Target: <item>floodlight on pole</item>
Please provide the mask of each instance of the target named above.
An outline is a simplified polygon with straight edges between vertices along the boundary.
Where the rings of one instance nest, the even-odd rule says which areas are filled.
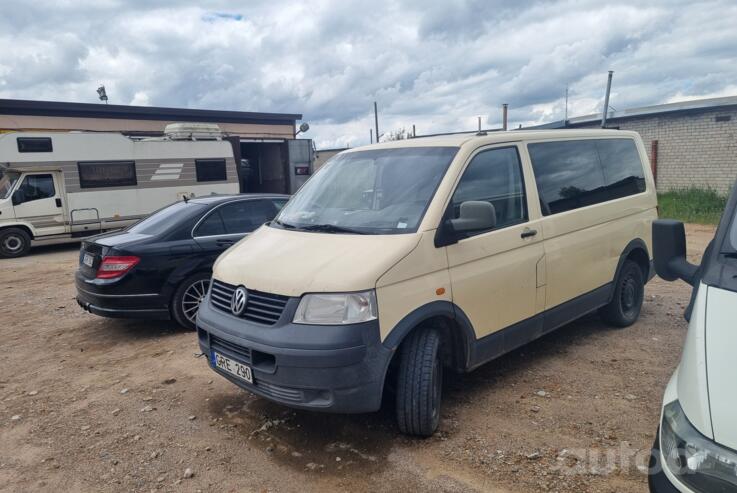
[[[100,85],[97,89],[98,96],[100,100],[105,102],[106,105],[108,102],[108,97],[106,93],[106,90],[104,85]]]
[[[310,128],[309,124],[306,122],[302,122],[304,123],[300,124],[299,129],[295,134],[295,136],[301,133],[307,132]]]

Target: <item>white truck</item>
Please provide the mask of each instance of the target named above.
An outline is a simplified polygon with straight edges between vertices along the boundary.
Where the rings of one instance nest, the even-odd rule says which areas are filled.
[[[75,241],[107,230],[123,228],[168,204],[184,198],[213,194],[268,191],[259,189],[270,187],[281,193],[293,193],[311,173],[311,153],[303,152],[311,146],[309,139],[283,142],[284,152],[276,152],[273,161],[259,160],[259,174],[246,179],[247,165],[241,165],[241,150],[248,151],[254,144],[222,134],[217,125],[176,123],[167,126],[164,137],[137,139],[117,133],[77,132],[20,132],[0,133],[0,257],[17,257],[27,254],[31,246]],[[272,143],[263,147],[268,151],[277,145]],[[269,175],[277,178],[267,182]]]

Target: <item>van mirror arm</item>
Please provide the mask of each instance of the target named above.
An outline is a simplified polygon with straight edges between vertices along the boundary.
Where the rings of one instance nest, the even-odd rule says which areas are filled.
[[[654,263],[657,274],[665,280],[670,281],[681,279],[692,286],[696,281],[696,276],[699,266],[689,263],[686,256],[686,242],[685,229],[683,223],[678,221],[665,219],[654,221],[652,226],[653,248]]]

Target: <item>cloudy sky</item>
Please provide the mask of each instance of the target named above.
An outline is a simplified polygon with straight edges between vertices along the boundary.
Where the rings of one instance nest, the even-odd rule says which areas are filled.
[[[0,0],[0,97],[97,103],[96,86],[105,84],[111,103],[218,109],[302,113],[312,127],[307,136],[314,138],[319,148],[367,144],[373,122],[372,103],[379,101],[381,133],[416,124],[418,134],[473,129],[481,115],[484,127],[499,126],[502,103],[509,103],[511,126],[563,119],[565,86],[569,87],[569,117],[601,111],[607,69],[615,70],[611,106],[617,109],[688,99],[737,94],[737,3],[731,0],[698,3],[690,1],[582,1],[416,0],[260,1],[188,1],[102,0],[83,2],[68,0]]]

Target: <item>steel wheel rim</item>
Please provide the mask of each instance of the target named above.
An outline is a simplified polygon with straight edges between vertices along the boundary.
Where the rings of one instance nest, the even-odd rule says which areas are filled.
[[[188,321],[194,323],[200,305],[204,299],[209,288],[209,280],[198,280],[188,286],[183,295],[181,305],[182,311]]]
[[[4,239],[3,243],[3,247],[7,252],[11,253],[15,253],[21,250],[23,246],[23,242],[21,238],[17,235],[9,235]]]
[[[629,276],[624,280],[620,297],[622,309],[625,313],[629,313],[636,308],[638,296],[636,282],[633,277]]]

